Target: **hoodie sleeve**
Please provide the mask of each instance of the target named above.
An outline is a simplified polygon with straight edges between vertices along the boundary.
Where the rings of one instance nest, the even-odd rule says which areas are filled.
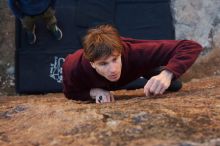
[[[88,87],[86,88],[81,79],[82,79],[83,76],[80,74],[80,70],[76,68],[81,65],[80,64],[80,61],[79,63],[75,63],[77,62],[72,55],[68,55],[66,58],[64,63],[62,67],[63,83],[63,90],[64,94],[68,99],[79,100],[85,101],[86,100],[92,100],[92,98],[90,96],[90,90]]]
[[[69,80],[68,77],[65,76],[65,72],[63,75],[64,78],[63,83],[63,92],[66,98],[74,100],[79,100],[83,101],[92,100],[92,98],[90,96],[90,89],[83,89],[83,88],[81,89],[76,87],[80,86],[80,83],[76,81]],[[75,86],[73,84],[74,82]]]
[[[175,79],[180,77],[185,71],[191,67],[191,66],[195,61],[199,55],[202,50],[202,46],[199,44],[193,41],[187,40],[182,40],[184,41],[180,41],[178,45],[176,47],[174,51],[171,55],[169,60],[167,64],[164,68],[174,73],[174,77]]]
[[[174,79],[176,79],[180,77],[186,70],[190,68],[190,67],[195,61],[199,55],[202,50],[202,46],[196,42],[189,40],[145,40],[125,39],[123,38],[125,46],[129,52],[129,56],[130,60],[129,65],[138,70],[143,71],[141,72],[163,66],[163,70],[164,69],[171,71],[174,75]]]
[[[23,17],[23,13],[22,12],[19,8],[17,3],[16,0],[8,0],[8,5],[9,7],[12,11],[15,16],[19,19],[21,19]]]

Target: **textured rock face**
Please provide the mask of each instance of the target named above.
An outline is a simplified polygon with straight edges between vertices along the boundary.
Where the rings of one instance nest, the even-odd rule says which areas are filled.
[[[100,146],[220,146],[220,76],[192,81],[184,85],[181,91],[174,93],[169,93],[149,98],[143,97],[143,89],[132,91],[120,91],[114,92],[116,99],[116,103],[101,104],[85,103],[68,100],[61,94],[53,94],[33,96],[5,97],[0,97],[0,146],[27,146],[31,145],[36,146]]]
[[[0,95],[13,92],[14,90],[14,66],[15,38],[15,33],[14,35],[15,29],[14,22],[14,18],[9,11],[8,7],[7,6],[7,0],[0,0]]]
[[[205,48],[209,49],[214,48],[220,48],[220,1],[218,0],[171,0],[171,4],[173,11],[174,20],[176,33],[176,38],[179,39],[190,39],[195,40],[202,44]]]

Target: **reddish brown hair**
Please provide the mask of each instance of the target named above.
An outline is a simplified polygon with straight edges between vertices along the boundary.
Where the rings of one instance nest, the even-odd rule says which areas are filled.
[[[111,25],[105,24],[107,25],[101,25],[94,28],[89,29],[86,35],[83,40],[84,55],[86,59],[87,59],[91,62],[92,62],[102,57],[106,57],[110,55],[114,52],[117,51],[115,52],[121,53],[122,51],[122,42],[120,38],[120,36],[116,28]]]

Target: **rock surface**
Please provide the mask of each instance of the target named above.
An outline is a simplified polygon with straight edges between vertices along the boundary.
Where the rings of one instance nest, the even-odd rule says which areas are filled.
[[[171,4],[173,11],[174,22],[175,22],[176,39],[190,39],[195,40],[202,44],[207,49],[205,53],[211,49],[216,48],[220,48],[220,1],[218,0],[171,0]]]
[[[117,97],[116,103],[102,104],[98,104],[81,102],[68,100],[64,98],[63,94],[52,94],[33,96],[35,95],[26,96],[0,97],[0,146],[17,146],[32,145],[36,146],[43,145],[47,146],[74,145],[84,145],[88,146],[92,145],[101,146],[139,146],[143,145],[156,146],[218,146],[220,143],[220,76],[206,78],[201,80],[195,79],[190,82],[186,83],[181,91],[174,93],[167,93],[163,95],[147,98],[143,94],[143,89],[132,91],[127,91],[123,90],[114,92]]]
[[[0,95],[6,95],[6,94],[10,95],[15,93],[14,90],[14,65],[15,44],[15,24],[14,17],[10,12],[7,6],[7,0],[0,0]]]

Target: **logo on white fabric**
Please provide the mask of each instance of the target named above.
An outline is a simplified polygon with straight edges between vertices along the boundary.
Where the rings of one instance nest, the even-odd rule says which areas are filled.
[[[56,83],[62,83],[63,78],[62,75],[62,66],[65,60],[65,59],[60,57],[60,58],[56,56],[54,58],[54,62],[50,64],[50,74],[49,76],[55,80],[58,82]]]

